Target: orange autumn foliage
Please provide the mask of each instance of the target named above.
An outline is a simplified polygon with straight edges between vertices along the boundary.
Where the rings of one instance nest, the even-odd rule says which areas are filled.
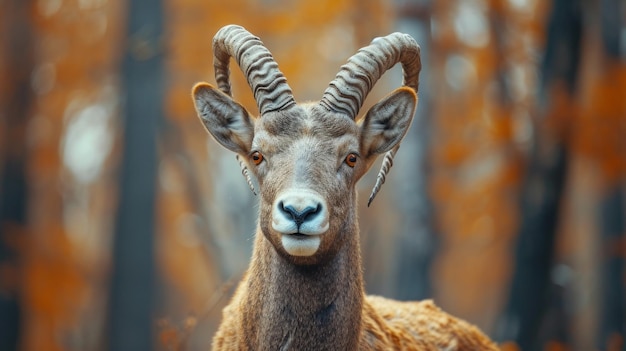
[[[557,90],[550,93],[557,98],[546,116],[538,107],[536,92],[538,64],[545,44],[545,21],[551,2],[491,0],[472,3],[456,1],[433,2],[419,21],[431,22],[429,65],[423,69],[431,75],[430,83],[421,87],[431,97],[430,145],[425,173],[433,203],[433,221],[440,243],[431,275],[436,303],[488,331],[494,330],[510,276],[515,235],[519,224],[518,193],[527,165],[528,152],[538,134],[565,141],[572,158],[561,220],[557,258],[576,271],[572,296],[584,301],[572,318],[573,342],[590,348],[597,306],[596,285],[598,218],[596,206],[603,193],[624,182],[626,174],[626,69],[624,62],[603,56],[597,25],[586,27],[580,85],[573,101]],[[111,236],[117,199],[120,140],[120,60],[128,50],[143,54],[133,38],[125,38],[126,0],[64,1],[32,1],[28,20],[34,33],[35,64],[28,77],[34,97],[27,121],[11,138],[24,144],[29,189],[28,226],[10,229],[0,240],[21,254],[19,267],[0,265],[0,286],[19,289],[23,310],[21,350],[80,350],[97,348],[103,339],[110,261]],[[162,299],[155,313],[157,337],[164,348],[202,349],[208,346],[228,292],[223,283],[241,272],[238,262],[247,262],[252,232],[235,232],[257,210],[242,178],[224,179],[224,175],[237,173],[236,161],[219,153],[199,126],[189,98],[191,85],[200,80],[213,81],[211,36],[226,23],[239,23],[261,36],[289,80],[298,101],[318,98],[346,58],[373,38],[394,31],[398,15],[392,2],[371,0],[273,1],[239,0],[225,1],[165,0],[165,34],[156,49],[165,54],[167,77],[165,102],[149,102],[162,104],[168,118],[159,142],[157,258]],[[389,188],[380,193],[375,208],[360,209],[368,288],[390,291],[396,267],[394,245],[402,218],[392,207],[397,200]],[[107,132],[111,145],[94,175],[85,179],[71,164],[65,148],[90,150],[83,143],[71,144],[70,129],[84,118],[101,122],[96,129]],[[257,109],[243,75],[234,67],[232,73],[234,94],[251,112]],[[7,56],[0,54],[0,102],[12,91]],[[397,81],[382,81],[363,106],[364,111]],[[598,251],[623,256],[618,241]],[[614,349],[623,346],[623,336],[617,335],[608,342]],[[0,115],[0,133],[8,130],[4,115]],[[95,156],[88,152],[77,164],[82,166]],[[361,191],[368,192],[371,179],[364,179]],[[508,97],[497,78],[504,74]],[[4,31],[0,36],[3,45],[12,37]],[[0,15],[0,20],[12,15],[8,7]],[[236,205],[237,217],[224,209]],[[504,344],[502,349],[515,351],[515,345]],[[387,182],[395,182],[393,170]],[[404,147],[400,154],[414,151]]]

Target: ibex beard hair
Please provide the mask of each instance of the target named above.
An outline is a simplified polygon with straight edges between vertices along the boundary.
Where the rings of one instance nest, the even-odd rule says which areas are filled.
[[[481,349],[490,349],[494,346],[478,329],[441,311],[430,302],[404,303],[364,295],[356,209],[356,183],[369,169],[380,154],[386,155],[369,202],[373,200],[383,182],[400,143],[410,126],[417,104],[418,77],[421,67],[419,47],[409,35],[396,33],[375,40],[352,56],[329,85],[319,102],[296,104],[290,88],[272,56],[259,39],[240,26],[230,25],[219,30],[213,41],[216,88],[206,83],[199,83],[192,89],[195,106],[202,123],[218,143],[236,154],[249,185],[255,191],[251,177],[258,180],[260,203],[257,230],[251,263],[231,302],[224,310],[222,323],[213,341],[213,349],[250,350],[298,350],[415,349],[436,350],[440,347],[477,346]],[[362,119],[356,118],[366,96],[380,77],[399,61],[403,66],[404,84],[368,110]],[[259,118],[252,118],[244,107],[231,98],[229,63],[231,57],[235,59],[251,87],[260,112]]]

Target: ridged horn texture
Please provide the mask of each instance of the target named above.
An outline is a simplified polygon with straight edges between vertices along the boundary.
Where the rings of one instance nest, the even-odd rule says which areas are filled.
[[[270,52],[257,37],[253,35],[241,26],[229,25],[220,29],[213,39],[214,65],[216,81],[219,89],[227,95],[232,96],[229,75],[229,63],[231,56],[236,60],[254,94],[261,115],[270,112],[286,109],[296,104],[291,89]]]
[[[399,33],[394,33],[387,36],[374,39],[370,45],[359,50],[356,54],[349,58],[346,64],[342,66],[339,72],[324,93],[320,104],[329,110],[344,113],[355,119],[365,99],[375,84],[383,74],[398,62],[402,63],[403,75],[403,85],[418,91],[419,75],[421,68],[420,47],[410,35]]]
[[[240,155],[236,155],[236,159],[238,162],[240,166],[242,173],[242,174],[246,179],[248,186],[255,196],[257,195],[251,178],[250,173],[245,163],[240,157]]]
[[[372,202],[382,186],[386,180],[386,176],[393,164],[393,159],[395,155],[399,148],[399,143],[391,150],[386,153],[383,160],[381,167],[377,176],[376,182],[369,197],[367,205],[369,207]]]
[[[412,88],[417,94],[419,86],[419,75],[421,68],[420,47],[410,35],[399,33],[394,33],[384,37],[374,39],[370,45],[359,50],[356,54],[349,58],[347,63],[341,67],[340,71],[324,93],[320,104],[329,110],[344,113],[355,119],[365,99],[375,84],[383,74],[398,62],[402,63],[403,75],[403,85]],[[383,184],[389,171],[393,164],[393,159],[399,148],[399,144],[385,154],[377,179],[368,201],[368,208]]]

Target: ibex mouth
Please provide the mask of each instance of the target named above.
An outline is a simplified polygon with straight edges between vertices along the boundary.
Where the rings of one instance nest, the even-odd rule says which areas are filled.
[[[293,256],[310,256],[316,253],[320,245],[321,241],[320,235],[310,235],[298,233],[292,234],[285,234],[281,235],[281,241],[282,245],[286,252]]]

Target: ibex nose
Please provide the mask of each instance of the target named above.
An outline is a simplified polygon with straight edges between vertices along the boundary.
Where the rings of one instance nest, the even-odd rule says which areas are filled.
[[[275,200],[275,204],[272,215],[272,224],[274,229],[283,234],[298,234],[316,235],[324,233],[328,228],[328,213],[326,204],[322,197],[315,192],[307,190],[291,190],[282,194]]]
[[[308,206],[303,209],[299,211],[291,205],[285,205],[283,201],[280,201],[278,207],[282,211],[287,215],[291,217],[298,227],[304,222],[310,220],[314,219],[315,216],[320,213],[321,208],[321,204],[319,202],[315,207],[311,206]]]

